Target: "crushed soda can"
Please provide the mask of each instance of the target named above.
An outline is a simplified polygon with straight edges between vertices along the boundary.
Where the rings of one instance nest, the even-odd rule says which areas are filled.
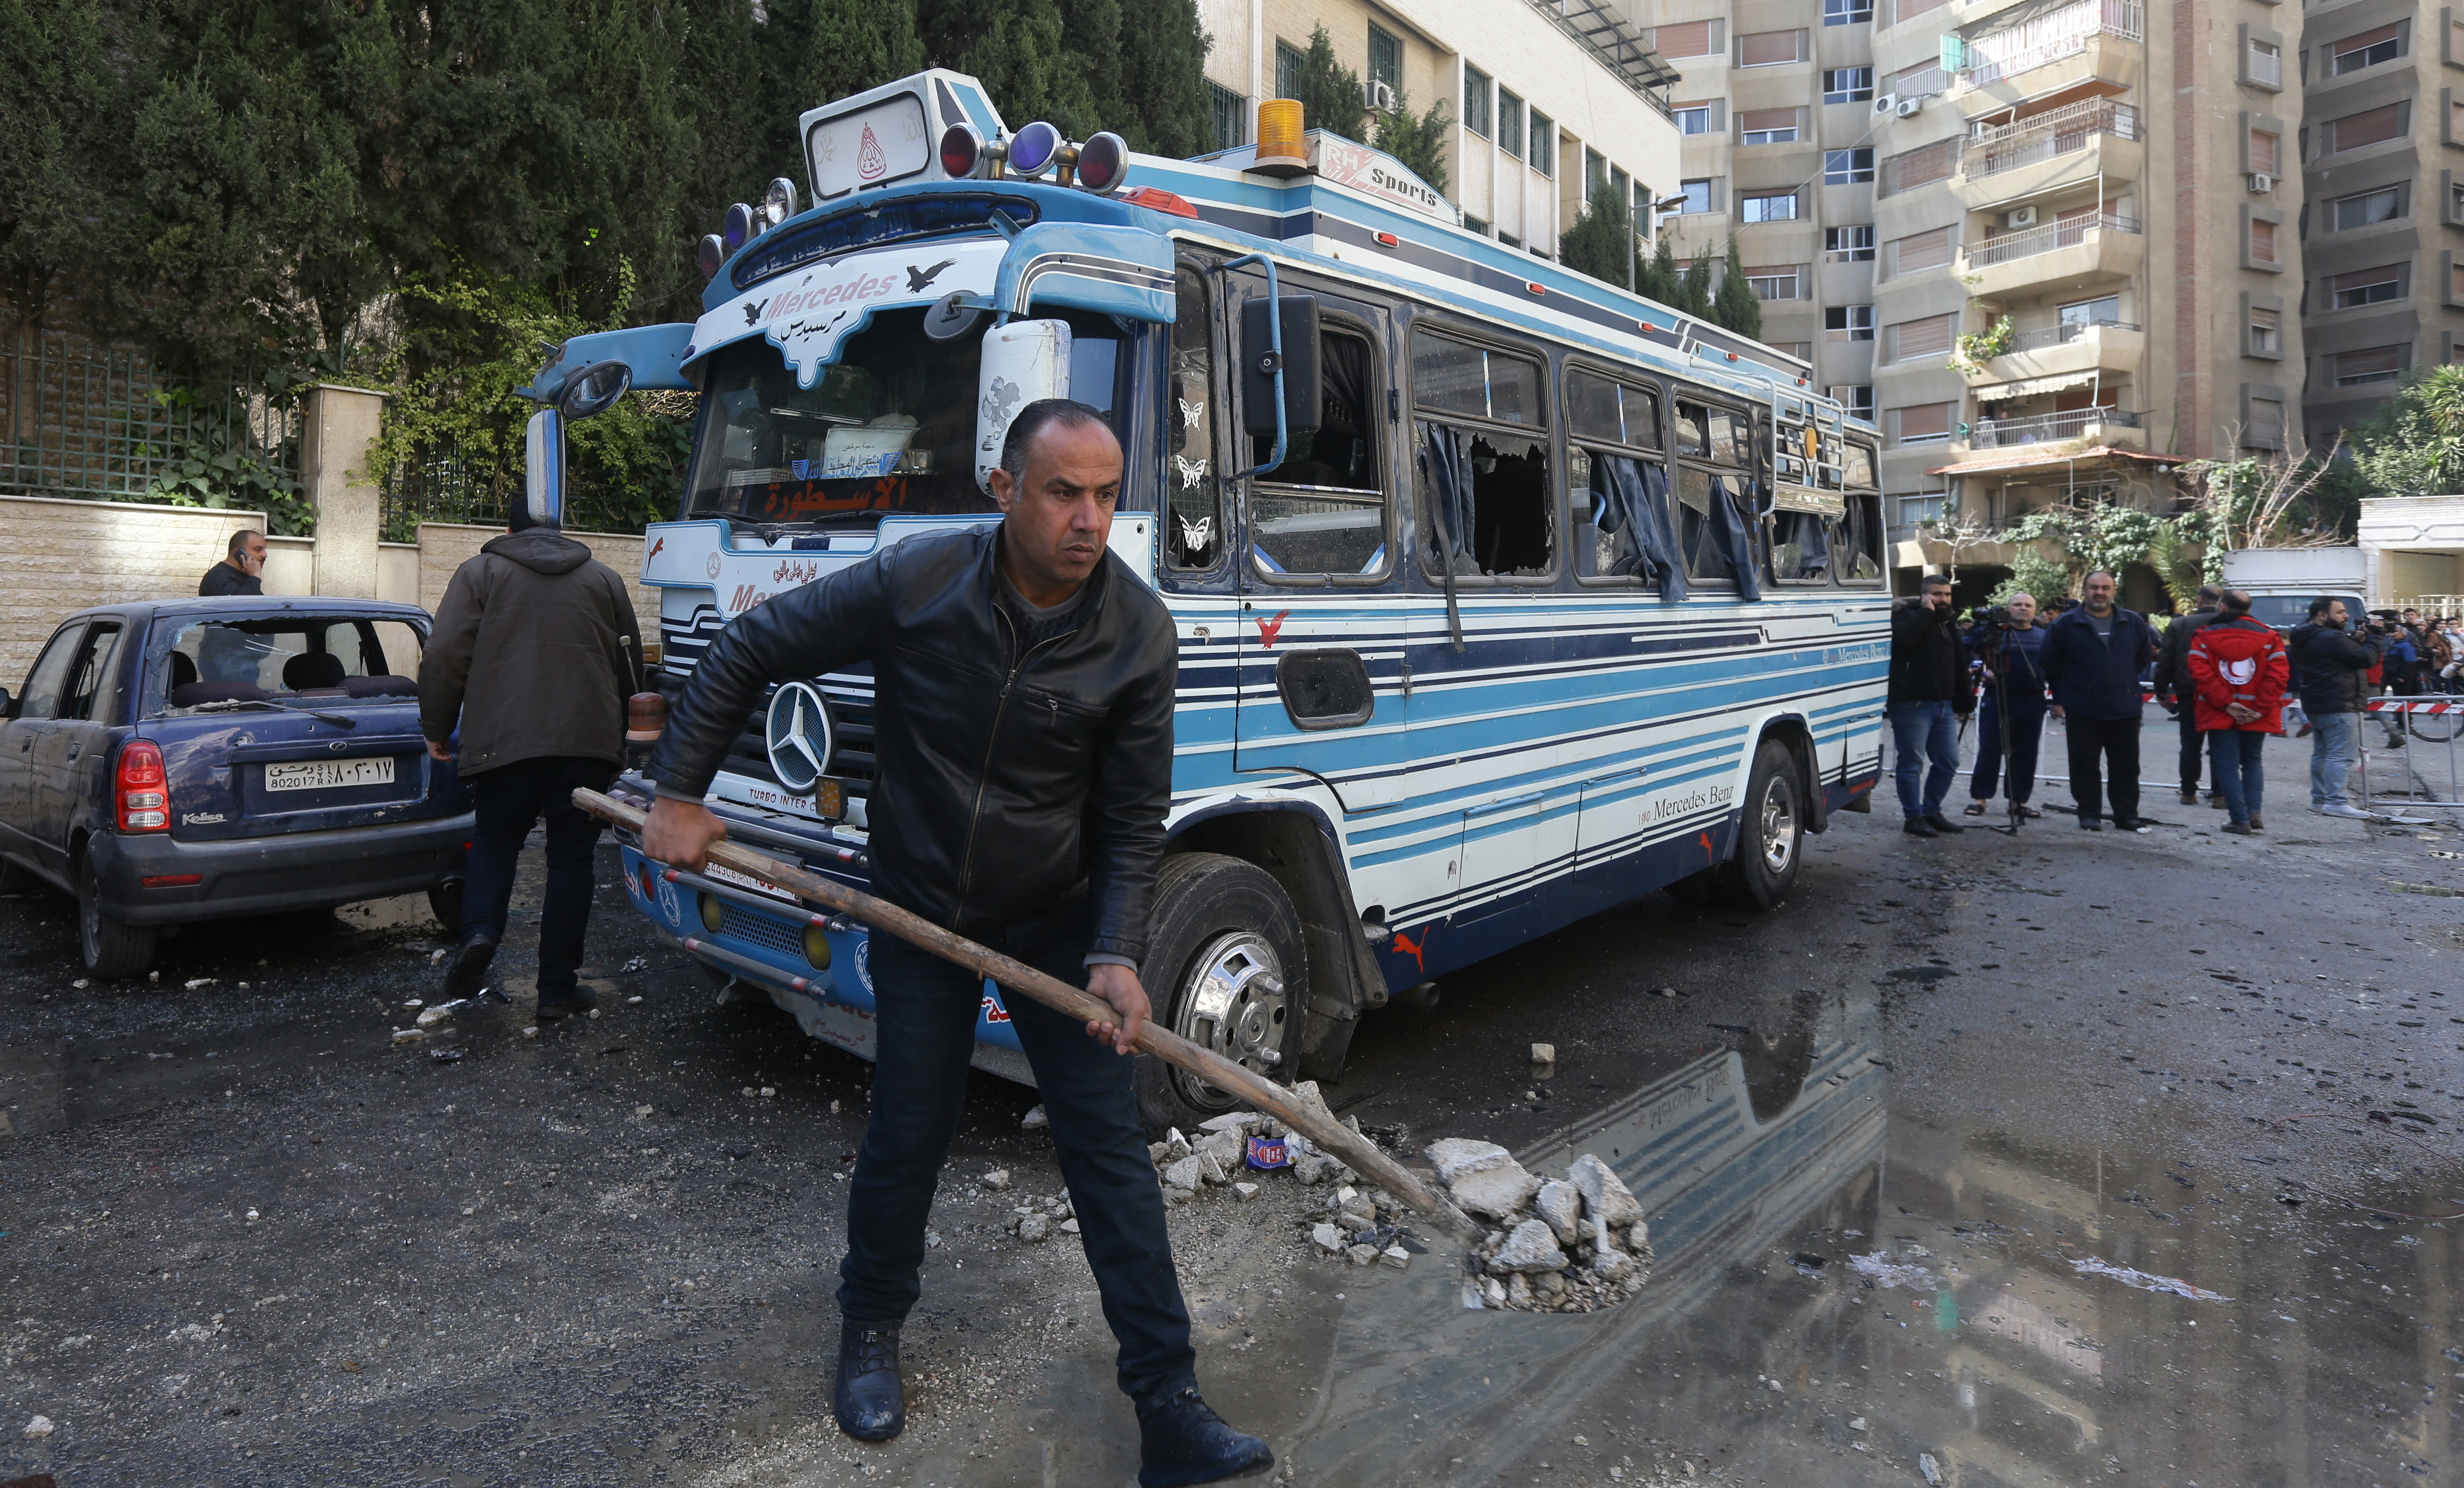
[[[1269,1171],[1291,1167],[1291,1159],[1287,1151],[1285,1139],[1251,1135],[1246,1138],[1245,1165],[1252,1170]]]

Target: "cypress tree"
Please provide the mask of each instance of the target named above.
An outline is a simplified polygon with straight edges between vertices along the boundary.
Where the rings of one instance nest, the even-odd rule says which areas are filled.
[[[1377,116],[1375,144],[1411,169],[1442,197],[1448,190],[1448,174],[1444,162],[1443,145],[1454,121],[1442,98],[1421,115],[1412,114],[1408,94],[1399,87],[1396,91],[1397,108]]]
[[[1676,307],[1681,292],[1681,273],[1675,265],[1671,234],[1663,229],[1657,238],[1652,252],[1646,258],[1638,248],[1636,287],[1639,293],[1664,305]]]
[[[1750,339],[1759,339],[1762,325],[1761,301],[1748,283],[1737,237],[1733,233],[1729,236],[1725,263],[1711,309],[1712,320],[1729,330]]]
[[[1675,295],[1670,302],[1672,307],[1690,317],[1706,320],[1713,319],[1711,260],[1706,257],[1697,257],[1677,277]]]
[[[1635,258],[1628,218],[1624,205],[1605,190],[1596,192],[1574,224],[1559,239],[1559,258],[1568,267],[1611,284],[1625,286]]]
[[[1314,29],[1309,47],[1291,83],[1290,96],[1303,103],[1304,127],[1325,129],[1352,140],[1367,142],[1365,126],[1367,112],[1360,76],[1340,64],[1324,25]]]

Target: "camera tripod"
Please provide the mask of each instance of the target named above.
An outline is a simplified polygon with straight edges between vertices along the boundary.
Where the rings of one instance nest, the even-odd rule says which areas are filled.
[[[2008,698],[2008,669],[2007,640],[2011,626],[2003,620],[1989,617],[1985,623],[1990,632],[1979,653],[1983,666],[1983,688],[1996,711],[1997,741],[2000,756],[1998,777],[2007,808],[2007,821],[1990,829],[2016,837],[2025,819],[2022,802],[2016,798],[2013,755],[2013,739]]]

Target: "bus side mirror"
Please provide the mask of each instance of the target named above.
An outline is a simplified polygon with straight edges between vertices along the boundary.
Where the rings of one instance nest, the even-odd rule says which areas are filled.
[[[5,687],[0,687],[0,719],[13,719],[17,714],[18,710],[17,701]]]
[[[1281,312],[1283,395],[1287,433],[1296,436],[1317,430],[1322,420],[1319,357],[1319,303],[1312,295],[1283,295],[1271,301],[1264,297],[1251,297],[1243,304],[1243,404],[1244,431],[1270,437],[1276,432],[1274,387],[1275,358],[1268,317],[1270,303]]]
[[[561,415],[555,408],[542,408],[532,414],[525,431],[525,481],[523,520],[517,526],[559,528],[561,520],[563,439]]]
[[[632,375],[627,363],[610,361],[596,363],[578,373],[567,382],[557,400],[557,408],[566,420],[581,420],[594,416],[614,405],[631,386]]]

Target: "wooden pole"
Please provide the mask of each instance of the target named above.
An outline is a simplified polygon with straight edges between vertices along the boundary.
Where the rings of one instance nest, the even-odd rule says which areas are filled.
[[[721,840],[709,849],[709,861],[766,883],[830,910],[850,915],[1082,1021],[1118,1021],[1118,1015],[1102,999],[937,926],[907,910],[770,856]],[[1141,1030],[1134,1047],[1177,1066],[1271,1114],[1427,1216],[1441,1230],[1469,1246],[1484,1237],[1481,1227],[1442,1195],[1363,1137],[1250,1070],[1150,1020]],[[639,834],[647,820],[643,812],[603,793],[578,788],[572,797],[578,807]]]

